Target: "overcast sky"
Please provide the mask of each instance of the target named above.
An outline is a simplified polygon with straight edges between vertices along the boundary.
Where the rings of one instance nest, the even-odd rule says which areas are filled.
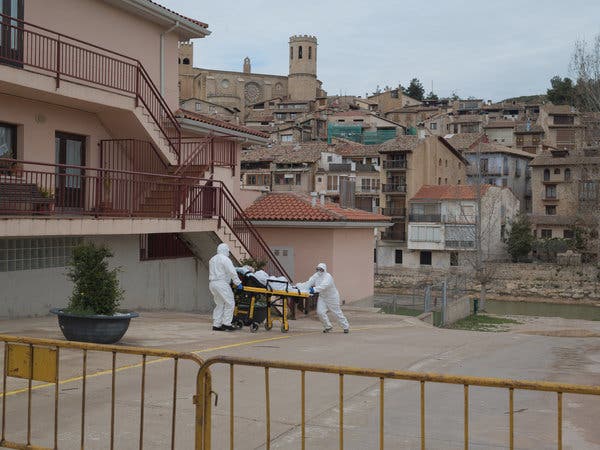
[[[306,0],[302,1],[276,0],[244,0],[229,2],[210,0],[156,0],[164,5],[186,15],[208,23],[212,34],[204,39],[196,40],[194,65],[206,68],[241,71],[243,58],[248,55],[252,60],[252,72],[288,75],[288,37],[295,34],[310,34],[318,37],[318,75],[329,95],[341,94],[360,95],[370,94],[378,87],[406,85],[413,76],[419,78],[428,93],[432,87],[439,96],[448,96],[455,92],[462,97],[472,96],[496,101],[507,97],[545,93],[551,77],[555,75],[568,76],[570,57],[575,40],[582,38],[589,40],[600,31],[600,0],[431,0],[427,2],[395,0]]]

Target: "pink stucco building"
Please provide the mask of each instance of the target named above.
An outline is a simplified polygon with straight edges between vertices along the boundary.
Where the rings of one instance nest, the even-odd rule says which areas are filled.
[[[268,135],[178,108],[179,100],[177,54],[180,43],[210,35],[207,24],[168,9],[150,0],[0,0],[0,239],[0,318],[46,314],[51,306],[65,306],[71,287],[63,274],[73,246],[84,239],[108,244],[115,254],[113,263],[122,267],[121,283],[126,292],[123,307],[144,309],[207,310],[213,307],[208,293],[206,263],[220,241],[230,242],[235,258],[254,256],[268,260],[272,271],[281,272],[279,264],[250,223],[243,219],[243,210],[255,197],[238,189],[241,142],[266,144]]]
[[[376,230],[390,226],[389,217],[356,209],[342,208],[337,204],[304,194],[294,193],[271,193],[263,196],[246,209],[246,214],[264,238],[266,242],[288,273],[296,281],[306,281],[315,271],[316,265],[320,262],[326,263],[329,271],[333,276],[342,299],[348,302],[356,301],[374,295],[374,254]]]

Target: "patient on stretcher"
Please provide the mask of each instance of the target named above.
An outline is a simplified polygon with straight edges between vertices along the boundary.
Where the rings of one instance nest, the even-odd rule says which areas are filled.
[[[271,290],[277,290],[302,293],[309,293],[309,288],[306,288],[302,282],[295,285],[291,285],[288,279],[282,276],[279,277],[271,276],[266,272],[262,270],[255,271],[252,267],[248,266],[236,267],[238,275],[244,286],[263,288]]]

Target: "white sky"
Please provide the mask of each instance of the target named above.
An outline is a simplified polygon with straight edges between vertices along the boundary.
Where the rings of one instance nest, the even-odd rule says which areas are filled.
[[[307,0],[303,2],[284,0],[240,0],[229,2],[210,0],[156,0],[171,9],[209,24],[210,36],[195,42],[194,65],[214,69],[241,71],[243,58],[247,55],[252,59],[252,72],[288,75],[288,37],[295,34],[309,34],[317,36],[319,42],[318,75],[329,94],[365,95],[374,91],[378,85],[395,87],[400,83],[406,86],[411,78],[418,77],[428,93],[432,87],[439,96],[449,96],[454,91],[462,97],[472,96],[496,101],[507,97],[545,93],[553,75],[568,76],[570,57],[575,40],[582,38],[589,40],[600,31],[600,0],[430,0],[426,2],[397,0]]]

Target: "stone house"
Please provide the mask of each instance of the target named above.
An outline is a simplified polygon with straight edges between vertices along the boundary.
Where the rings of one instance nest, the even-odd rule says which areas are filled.
[[[586,153],[590,156],[582,155],[573,155],[568,151],[555,149],[545,154],[536,156],[530,163],[532,171],[532,208],[531,221],[535,236],[539,238],[574,238],[574,227],[595,227],[596,221],[595,217],[598,213],[598,187],[600,183],[600,155],[592,151]]]
[[[423,185],[450,185],[463,184],[467,183],[466,167],[468,163],[464,156],[443,138],[438,136],[432,136],[421,139],[416,136],[409,136],[405,135],[386,142],[380,146],[379,151],[381,155],[381,185],[380,204],[382,213],[392,218],[392,226],[384,232],[378,245],[377,259],[384,266],[393,264],[395,251],[406,249],[408,199],[412,198]]]
[[[523,212],[531,212],[531,180],[529,162],[533,159],[534,155],[515,148],[511,148],[494,142],[485,142],[477,145],[463,153],[469,164],[467,171],[467,177],[468,183],[474,185],[478,183],[509,188],[519,200]]]
[[[507,256],[503,240],[507,227],[518,212],[519,208],[519,201],[509,189],[481,184],[478,201],[477,186],[455,185],[445,186],[423,186],[411,199],[409,203],[410,209],[408,227],[407,251],[395,250],[395,264],[407,267],[428,267],[444,269],[454,266],[473,266],[477,260],[478,240],[480,244],[482,260],[505,260]],[[478,214],[478,204],[481,204],[481,215]],[[476,227],[480,219],[480,232]]]
[[[581,122],[580,113],[574,108],[568,105],[561,105],[545,104],[540,109],[539,122],[545,133],[544,137],[548,144],[560,150],[574,150],[583,148],[585,136],[585,129]]]

